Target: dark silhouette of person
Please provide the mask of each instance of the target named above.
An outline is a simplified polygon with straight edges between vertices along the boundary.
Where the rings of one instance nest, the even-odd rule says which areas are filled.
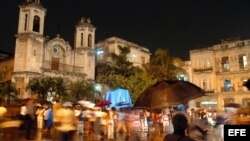
[[[31,135],[31,131],[33,127],[35,118],[35,111],[34,104],[32,100],[29,100],[26,105],[27,113],[25,116],[25,123],[26,135],[26,139],[28,140],[32,140]]]
[[[185,115],[181,113],[177,113],[176,116],[175,114],[172,120],[173,128],[174,128],[174,132],[170,134],[168,134],[164,137],[164,141],[195,141],[195,140],[188,136],[187,135],[188,124],[188,120],[186,116]]]

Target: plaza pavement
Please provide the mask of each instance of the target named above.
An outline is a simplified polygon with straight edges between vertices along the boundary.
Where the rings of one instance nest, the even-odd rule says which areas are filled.
[[[104,141],[150,141],[154,138],[159,138],[159,135],[153,136],[154,135],[148,136],[147,135],[147,134],[148,133],[137,130],[133,130],[131,135],[130,139],[126,139],[125,135],[123,134],[118,134],[115,140],[112,140],[104,139]],[[209,126],[208,135],[206,139],[203,139],[199,132],[195,131],[192,131],[190,135],[192,137],[196,140],[199,141],[223,141],[219,136],[220,131],[219,130]],[[21,130],[21,131],[17,129],[13,129],[8,131],[9,135],[7,137],[3,138],[3,134],[0,134],[0,141],[26,141],[25,136],[25,131]],[[46,132],[42,131],[39,132],[34,130],[33,129],[32,134],[33,141],[52,141],[52,137],[46,134]],[[74,141],[96,141],[96,140],[93,135],[87,136],[88,137],[81,135],[76,135],[74,139]],[[161,135],[162,139],[164,135]]]

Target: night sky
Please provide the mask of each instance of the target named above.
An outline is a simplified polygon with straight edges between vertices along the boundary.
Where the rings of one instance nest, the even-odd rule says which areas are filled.
[[[89,17],[96,28],[96,42],[112,36],[116,36],[138,44],[147,48],[153,53],[156,48],[165,48],[169,50],[172,57],[178,57],[185,60],[189,59],[189,49],[203,48],[215,44],[219,44],[221,40],[234,37],[241,37],[241,39],[250,39],[250,0],[162,0],[41,0],[43,5],[47,10],[47,14],[45,20],[45,28],[44,35],[48,35],[52,40],[58,32],[64,40],[69,41],[72,47],[75,26],[79,21],[81,17]],[[15,41],[15,36],[17,29],[19,9],[18,5],[25,0],[0,0],[0,50],[5,51],[10,53],[14,53]]]

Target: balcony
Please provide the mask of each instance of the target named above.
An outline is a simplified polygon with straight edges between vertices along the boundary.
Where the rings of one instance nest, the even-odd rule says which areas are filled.
[[[48,61],[44,60],[42,65],[42,69],[47,70],[54,70],[63,72],[78,73],[83,73],[83,67],[80,67],[71,65],[63,64],[55,62]]]
[[[250,69],[246,67],[247,68],[238,68],[234,67],[234,68],[227,69],[219,68],[218,69],[216,72],[217,75],[224,74],[234,74],[249,73],[250,71]]]
[[[212,72],[213,68],[211,67],[202,67],[198,68],[193,68],[193,71],[198,73],[205,72]]]
[[[228,88],[224,87],[221,87],[221,92],[235,92],[235,88],[233,87]]]

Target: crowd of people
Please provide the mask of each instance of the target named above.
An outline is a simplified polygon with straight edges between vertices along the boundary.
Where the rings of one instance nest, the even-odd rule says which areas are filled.
[[[209,125],[215,128],[218,128],[218,134],[219,132],[222,139],[223,137],[222,128],[223,124],[237,124],[233,119],[236,115],[236,111],[227,111],[220,113],[213,111],[207,112],[206,109],[187,109],[184,111],[172,108],[168,108],[154,111],[120,108],[114,108],[116,107],[108,108],[107,106],[95,107],[96,106],[88,107],[84,106],[78,103],[66,102],[62,103],[58,101],[48,102],[42,104],[38,103],[33,100],[29,100],[21,104],[19,116],[21,123],[15,126],[20,126],[20,130],[25,131],[25,136],[27,140],[33,140],[34,136],[33,132],[40,132],[42,136],[38,137],[42,140],[43,136],[48,136],[54,140],[67,141],[73,141],[76,135],[83,135],[80,137],[90,137],[94,140],[105,140],[103,139],[115,140],[119,134],[123,134],[125,140],[129,140],[135,128],[135,123],[139,123],[136,129],[145,133],[150,140],[155,141],[175,141],[179,140],[184,141],[190,141],[194,140],[188,135],[195,130],[201,135],[204,140],[206,139]],[[3,107],[0,107],[0,124],[3,120],[4,114],[8,110]]]
[[[28,140],[32,140],[37,139],[37,135],[33,134],[38,132],[43,136],[38,136],[41,140],[44,136],[54,139],[52,140],[68,141],[72,141],[76,136],[74,135],[84,135],[81,137],[90,137],[94,140],[101,140],[106,139],[115,140],[118,134],[123,134],[125,138],[124,140],[130,140],[131,135],[133,131],[135,121],[140,121],[142,131],[149,132],[149,125],[153,125],[158,128],[158,122],[160,122],[159,114],[154,113],[150,113],[145,110],[134,110],[123,108],[118,109],[114,107],[110,108],[106,106],[100,107],[87,107],[80,104],[79,103],[65,102],[62,103],[58,101],[52,102],[46,102],[41,104],[31,99],[22,103],[20,107],[20,111],[18,116],[21,122],[20,131],[25,132],[25,138]]]

